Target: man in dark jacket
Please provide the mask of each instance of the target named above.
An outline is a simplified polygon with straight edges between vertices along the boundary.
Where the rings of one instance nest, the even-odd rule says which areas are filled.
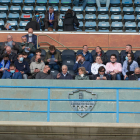
[[[80,53],[76,55],[82,54],[85,58],[85,60],[91,62],[89,63],[93,63],[93,57],[91,53],[89,53],[88,48],[88,46],[86,45],[83,46],[83,51]]]
[[[1,50],[3,54],[4,52],[5,51],[7,46],[10,46],[12,50],[14,53],[18,53],[19,49],[19,46],[17,42],[13,41],[13,37],[10,35],[7,36],[7,41],[6,41],[2,44],[1,49]]]
[[[73,11],[71,9],[67,9],[69,10],[66,12],[65,18],[63,22],[63,30],[66,31],[75,31],[74,24],[78,27],[79,25],[78,19],[74,16],[73,15]]]
[[[73,70],[76,71],[74,72],[78,74],[78,68],[81,67],[85,67],[86,71],[86,74],[90,74],[91,72],[91,63],[89,61],[85,61],[85,57],[83,55],[79,54],[76,58],[76,62],[73,67]]]
[[[45,62],[45,63],[49,63],[49,67],[52,69],[57,70],[59,71],[60,67],[59,68],[59,63],[62,61],[60,52],[56,51],[56,49],[54,45],[51,45],[49,48],[49,50],[46,55]]]
[[[71,74],[68,73],[68,67],[65,65],[63,65],[62,68],[62,72],[57,74],[57,79],[68,79],[66,80],[71,79],[69,80],[73,79],[71,75]]]
[[[38,22],[36,21],[32,21],[28,22],[25,28],[25,30],[29,30],[27,29],[31,28],[36,31],[40,31],[40,26]]]
[[[30,71],[28,63],[25,61],[24,60],[23,55],[22,54],[18,54],[18,59],[17,57],[18,61],[17,59],[14,64],[15,64],[16,67],[20,72],[23,76],[23,79],[27,79],[28,74],[27,76],[27,74],[31,72]]]
[[[123,64],[123,62],[124,62],[126,57],[128,53],[133,53],[132,50],[132,46],[129,44],[127,44],[126,47],[126,51],[123,51],[121,54],[121,64]]]
[[[136,68],[135,69],[134,74],[129,77],[129,80],[135,80],[140,81],[140,68],[138,67]]]
[[[53,76],[50,72],[50,68],[47,64],[44,68],[43,72],[41,72],[37,73],[35,79],[53,79]]]
[[[8,71],[9,70],[5,70],[3,74],[2,79],[22,79],[22,75],[18,70],[17,71],[15,66],[12,62],[10,65],[10,70]]]
[[[7,45],[6,50],[3,54],[4,56],[4,54],[8,54],[9,55],[9,59],[11,63],[14,63],[17,59],[17,54],[13,52],[12,51],[11,47],[9,45],[8,47]]]
[[[55,29],[56,32],[58,28],[58,15],[55,11],[54,13],[54,8],[53,7],[49,7],[49,11],[46,13],[44,21],[45,27],[45,29],[48,29],[48,27],[53,27],[51,28]]]
[[[28,43],[27,40],[26,36],[22,36],[22,42],[19,47],[19,53],[23,53],[24,52],[28,53],[28,58],[31,59],[33,57],[36,50],[33,44],[32,43]]]
[[[28,29],[28,33],[29,34],[25,35],[27,39],[28,44],[29,43],[32,43],[35,47],[37,50],[37,37],[34,33],[33,35],[33,29],[31,28]]]

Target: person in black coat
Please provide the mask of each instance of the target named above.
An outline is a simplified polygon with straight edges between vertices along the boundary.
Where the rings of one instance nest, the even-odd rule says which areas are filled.
[[[63,30],[66,31],[75,31],[74,27],[74,23],[78,28],[79,24],[78,20],[74,14],[73,16],[73,11],[71,9],[67,9],[69,10],[66,12],[65,18],[63,22]]]
[[[29,30],[27,29],[31,28],[36,31],[40,31],[40,26],[38,22],[36,21],[32,21],[28,22],[25,28],[25,30]]]
[[[73,79],[71,75],[71,74],[68,73],[68,69],[66,65],[63,65],[62,68],[62,72],[57,74],[56,80],[57,79],[68,79],[66,80],[70,79],[69,80]]]
[[[135,80],[140,81],[140,68],[138,67],[136,68],[135,69],[134,74],[129,77],[129,80]]]

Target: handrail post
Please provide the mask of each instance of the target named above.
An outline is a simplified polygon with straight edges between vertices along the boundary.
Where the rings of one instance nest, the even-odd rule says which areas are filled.
[[[119,123],[119,89],[116,89],[116,123]]]
[[[47,122],[51,121],[50,120],[50,88],[48,88],[48,97],[47,110]]]

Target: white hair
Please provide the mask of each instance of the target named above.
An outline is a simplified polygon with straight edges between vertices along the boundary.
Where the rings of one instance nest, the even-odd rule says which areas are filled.
[[[68,69],[67,65],[62,65],[62,69],[63,67],[67,67],[67,69]]]

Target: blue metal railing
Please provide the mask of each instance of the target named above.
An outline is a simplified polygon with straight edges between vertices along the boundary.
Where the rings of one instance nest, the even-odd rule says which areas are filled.
[[[35,88],[39,89],[40,88],[44,89],[48,89],[48,99],[28,99],[12,98],[0,98],[0,100],[16,100],[33,101],[47,101],[47,111],[36,111],[20,110],[0,110],[0,112],[22,112],[39,113],[47,113],[47,122],[51,121],[50,120],[50,113],[116,113],[116,122],[119,123],[119,114],[140,114],[140,112],[120,112],[119,109],[119,102],[140,102],[140,100],[119,100],[119,92],[120,88],[122,90],[140,90],[140,88],[122,87],[58,87],[36,86],[0,86],[0,88]],[[51,92],[50,90],[53,89],[112,89],[116,90],[116,100],[112,99],[108,100],[104,99],[73,99],[50,99]],[[106,101],[116,102],[116,111],[50,111],[50,102],[52,101]]]

